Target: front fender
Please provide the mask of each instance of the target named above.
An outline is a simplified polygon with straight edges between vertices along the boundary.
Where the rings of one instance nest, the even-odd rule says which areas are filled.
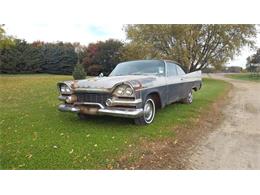
[[[149,88],[141,90],[141,96],[143,104],[143,107],[145,102],[145,101],[149,95],[153,94],[157,94],[159,96],[162,109],[166,104],[167,102],[167,86],[161,86],[159,87]]]

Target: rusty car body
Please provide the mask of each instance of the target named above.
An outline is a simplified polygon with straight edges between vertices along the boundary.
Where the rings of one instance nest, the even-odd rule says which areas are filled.
[[[82,80],[67,81],[59,82],[58,87],[60,94],[59,98],[63,103],[59,107],[60,111],[76,112],[81,119],[87,118],[87,115],[107,115],[121,117],[133,118],[136,124],[143,125],[152,123],[156,112],[156,110],[174,102],[180,101],[188,104],[192,103],[192,92],[200,89],[202,85],[201,71],[198,71],[186,74],[181,68],[179,64],[173,61],[165,60],[138,60],[134,61],[129,61],[118,64],[108,77],[93,77]]]

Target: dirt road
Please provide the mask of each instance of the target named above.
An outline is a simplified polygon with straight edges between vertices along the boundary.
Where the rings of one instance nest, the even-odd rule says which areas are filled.
[[[260,83],[236,80],[226,78],[221,75],[215,75],[214,78],[223,79],[233,84],[233,88],[229,95],[231,96],[231,102],[223,109],[224,121],[218,126],[216,130],[211,133],[201,141],[195,149],[191,157],[189,168],[194,169],[260,169]]]

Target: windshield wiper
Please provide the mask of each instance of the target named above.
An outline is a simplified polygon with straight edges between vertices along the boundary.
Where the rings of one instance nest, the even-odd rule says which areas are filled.
[[[132,73],[129,75],[143,75],[145,73]]]

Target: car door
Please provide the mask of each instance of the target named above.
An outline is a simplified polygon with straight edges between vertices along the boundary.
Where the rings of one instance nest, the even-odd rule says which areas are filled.
[[[176,66],[178,77],[180,80],[179,89],[180,99],[187,97],[187,96],[190,91],[190,83],[189,83],[187,78],[185,77],[185,73],[182,68],[178,65],[176,65]]]
[[[168,104],[179,100],[181,98],[180,93],[180,86],[181,82],[180,78],[177,73],[177,71],[176,64],[172,62],[167,61],[166,63],[167,65],[167,75],[166,79],[167,85],[167,94]]]

